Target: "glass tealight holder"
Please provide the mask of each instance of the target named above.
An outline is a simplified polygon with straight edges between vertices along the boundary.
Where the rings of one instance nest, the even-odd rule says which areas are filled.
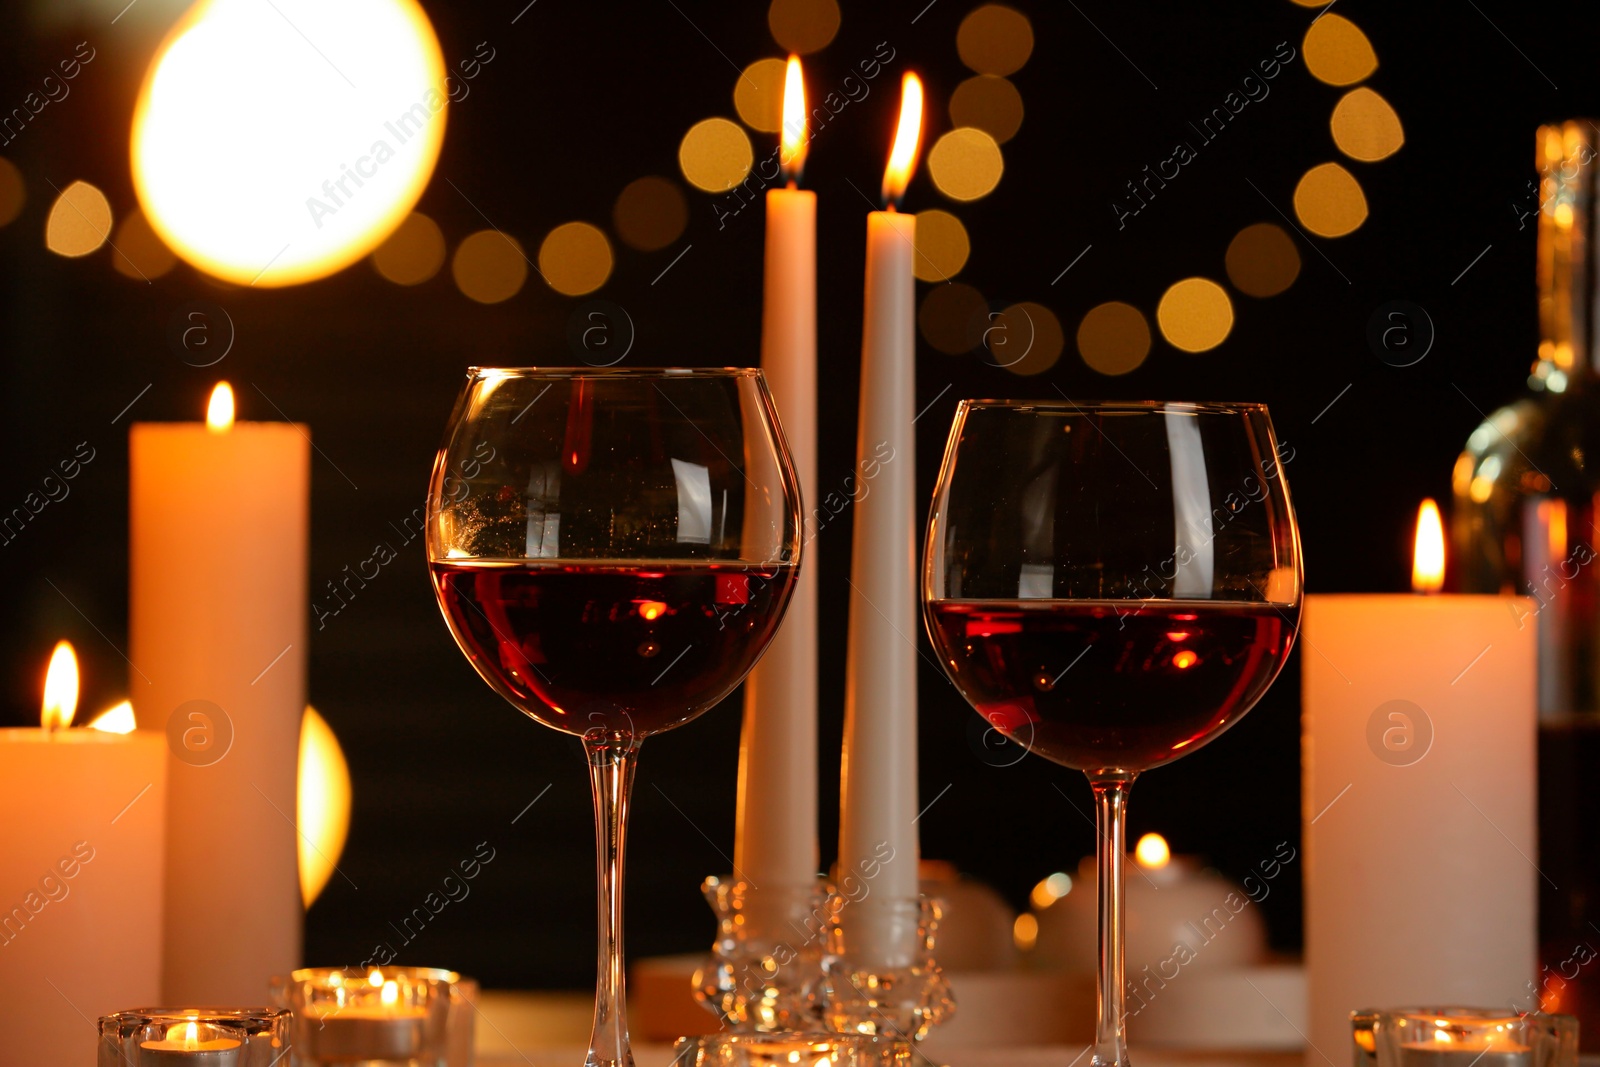
[[[289,1012],[265,1008],[198,1008],[180,1009],[150,1008],[123,1011],[98,1019],[98,1067],[269,1067],[281,1061],[291,1042]]]
[[[829,940],[823,964],[824,1027],[836,1033],[879,1035],[913,1041],[922,1039],[934,1027],[954,1013],[955,1001],[933,951],[942,905],[930,897],[892,898],[870,894],[856,901],[834,893],[829,906]]]
[[[1352,1016],[1353,1028],[1362,1026],[1361,1016],[1369,1016],[1377,1067],[1576,1067],[1578,1040],[1577,1021],[1571,1016],[1536,1013],[1520,1014],[1503,1010],[1459,1007],[1428,1007],[1357,1013]]]
[[[874,1035],[839,1035],[823,1033],[721,1033],[695,1038],[682,1038],[676,1043],[672,1067],[793,1067],[797,1064],[807,1067],[910,1067],[915,1057],[926,1067],[929,1061],[918,1053],[909,1041]]]
[[[820,988],[823,956],[828,937],[831,885],[821,878],[810,886],[754,888],[744,880],[709,877],[701,888],[719,922],[711,959],[695,973],[694,988],[695,998],[735,1033],[767,1033],[823,1030]]]
[[[327,1067],[360,1064],[413,1067],[465,1067],[464,1055],[470,1054],[471,1005],[465,1002],[467,984],[457,973],[440,969],[389,966],[368,968],[305,968],[271,980],[273,1003],[292,1011],[293,1067]],[[464,1041],[459,1030],[468,1027]]]

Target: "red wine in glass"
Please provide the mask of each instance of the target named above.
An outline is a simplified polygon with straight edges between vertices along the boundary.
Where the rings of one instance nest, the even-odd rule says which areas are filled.
[[[516,706],[546,726],[578,735],[596,729],[640,738],[680,725],[721,700],[739,684],[767,645],[783,612],[797,573],[792,565],[662,562],[544,563],[521,561],[432,562],[433,582],[451,629],[482,678]]]
[[[947,600],[929,601],[930,634],[952,680],[977,711],[1005,737],[1068,767],[1088,771],[1111,766],[1134,772],[1158,766],[1195,750],[1238,720],[1269,687],[1289,649],[1294,629],[1277,606],[1265,603],[1192,600]]]

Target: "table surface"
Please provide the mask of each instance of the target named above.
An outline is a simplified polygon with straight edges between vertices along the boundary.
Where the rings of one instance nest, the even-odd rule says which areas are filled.
[[[513,992],[487,991],[479,994],[476,1039],[479,1067],[579,1067],[584,1061],[593,1009],[592,997],[589,993]],[[1085,1063],[1084,1048],[1051,1047],[1037,1048],[947,1048],[934,1043],[928,1049],[930,1062],[960,1067],[1069,1067]],[[1299,1067],[1304,1061],[1302,1054],[1201,1052],[1136,1047],[1131,1050],[1140,1067]],[[668,1067],[673,1058],[670,1046],[635,1044],[633,1049],[638,1067]]]

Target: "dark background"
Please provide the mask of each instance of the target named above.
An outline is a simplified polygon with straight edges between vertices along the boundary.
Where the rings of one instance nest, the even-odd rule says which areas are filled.
[[[1483,414],[1518,394],[1535,353],[1532,225],[1518,229],[1533,174],[1535,124],[1597,110],[1596,11],[1489,0],[1440,6],[1339,0],[1335,9],[1367,32],[1381,63],[1370,80],[1405,122],[1403,151],[1376,165],[1347,161],[1332,144],[1327,118],[1343,91],[1313,80],[1299,55],[1229,129],[1120,232],[1110,203],[1283,40],[1297,49],[1315,12],[1282,0],[1224,4],[1012,1],[1033,19],[1036,51],[1014,78],[1028,109],[997,192],[954,208],[919,174],[905,206],[954,209],[971,231],[975,251],[960,277],[1001,303],[1035,299],[1056,311],[1069,335],[1063,359],[1039,378],[1019,378],[977,354],[952,358],[919,346],[918,493],[929,493],[950,415],[961,396],[1263,399],[1296,456],[1290,468],[1311,591],[1396,590],[1406,584],[1411,518],[1422,495],[1446,496],[1453,457]],[[41,235],[55,186],[83,177],[106,191],[119,218],[135,205],[126,159],[132,99],[173,5],[148,0],[113,27],[119,1],[38,12],[10,1],[0,12],[0,105],[18,101],[81,39],[99,50],[72,90],[0,153],[20,167],[30,191],[24,214],[0,233],[0,511],[9,511],[81,440],[99,453],[71,490],[0,552],[0,721],[36,722],[41,670],[57,637],[78,645],[90,713],[125,694],[127,422],[196,418],[218,373],[235,381],[244,418],[276,418],[261,392],[314,432],[311,582],[319,588],[421,504],[431,459],[466,365],[574,362],[565,327],[576,305],[533,278],[515,299],[486,308],[459,294],[446,271],[413,290],[386,283],[363,262],[321,283],[274,291],[216,288],[185,265],[148,285],[113,272],[110,248],[78,261],[46,253]],[[449,907],[399,959],[458,968],[497,986],[582,986],[592,981],[592,828],[577,743],[524,721],[478,681],[442,625],[416,541],[312,640],[310,696],[342,739],[355,779],[355,819],[341,869],[307,917],[308,963],[356,963],[484,840],[497,851],[467,900]],[[636,176],[677,175],[676,146],[691,123],[731,109],[736,67],[776,53],[761,3],[578,3],[517,1],[427,6],[449,62],[487,40],[497,53],[451,116],[441,161],[421,204],[454,243],[484,224],[446,177],[531,250],[550,226],[578,217],[607,226],[615,194]],[[965,75],[953,40],[974,0],[853,2],[832,45],[806,60],[812,86],[833,84],[885,40],[899,53],[866,101],[849,107],[814,146],[805,182],[820,194],[821,485],[839,484],[853,464],[864,202],[850,184],[875,192],[891,134],[900,70],[916,68],[929,86],[929,144],[947,124],[947,96]],[[923,665],[920,752],[924,803],[948,789],[920,822],[924,852],[994,884],[1019,907],[1034,881],[1092,851],[1089,794],[1080,777],[1037,759],[997,768],[981,759],[975,716],[944,679]],[[1291,290],[1265,301],[1234,293],[1236,326],[1220,348],[1190,356],[1160,341],[1137,372],[1108,380],[1078,360],[1070,339],[1086,309],[1124,299],[1150,317],[1164,288],[1189,274],[1224,280],[1223,249],[1243,225],[1281,219],[1300,174],[1326,160],[1341,160],[1362,182],[1371,217],[1350,237],[1297,243],[1304,267]],[[739,697],[646,748],[634,816],[629,893],[629,950],[638,955],[705,948],[713,927],[696,885],[731,865]],[[1298,663],[1293,663],[1260,706],[1222,741],[1139,782],[1130,822],[1238,876],[1299,833]],[[690,228],[675,245],[647,255],[617,245],[617,270],[598,295],[626,307],[639,333],[629,364],[754,364],[759,344],[761,213],[749,210],[719,230],[710,197],[690,189]],[[836,521],[822,534],[824,827],[835,826],[850,524]],[[169,319],[194,298],[222,304],[238,335],[226,363],[204,371],[184,365],[166,341]],[[1375,309],[1398,298],[1425,307],[1438,332],[1431,354],[1405,370],[1380,362],[1365,339]],[[1263,905],[1277,945],[1300,940],[1298,868]],[[110,420],[153,381],[127,419]]]

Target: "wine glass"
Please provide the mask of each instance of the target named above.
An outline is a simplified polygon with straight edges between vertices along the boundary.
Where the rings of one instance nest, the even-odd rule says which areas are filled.
[[[473,368],[458,400],[430,482],[427,544],[434,589],[452,634],[479,674],[516,708],[546,726],[581,737],[590,767],[598,846],[599,974],[588,1067],[632,1067],[625,1012],[622,881],[628,804],[637,753],[645,737],[684,724],[718,703],[743,680],[773,637],[794,586],[801,549],[801,506],[797,481],[762,373],[745,369],[641,370],[623,369]]]
[[[1266,407],[1256,404],[1094,403],[970,400],[958,405],[929,520],[924,576],[925,621],[943,667],[958,689],[997,732],[1055,762],[1086,773],[1096,800],[1100,913],[1095,1067],[1126,1067],[1124,992],[1124,839],[1126,800],[1137,774],[1195,751],[1241,718],[1270,686],[1286,658],[1298,627],[1301,581],[1299,538],[1282,469],[1292,451],[1278,447]]]

